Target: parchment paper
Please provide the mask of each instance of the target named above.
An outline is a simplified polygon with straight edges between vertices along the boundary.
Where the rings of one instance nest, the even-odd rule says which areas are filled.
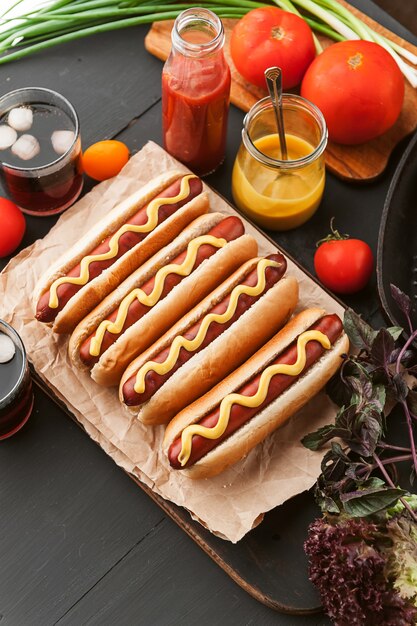
[[[237,542],[258,523],[264,513],[313,485],[319,473],[322,454],[309,451],[299,443],[302,435],[334,419],[335,409],[323,392],[318,395],[283,427],[250,453],[244,460],[215,478],[193,481],[170,469],[161,452],[163,427],[145,427],[124,411],[119,404],[116,390],[104,389],[95,384],[87,374],[74,370],[67,356],[68,337],[55,335],[49,328],[34,319],[32,297],[37,280],[56,258],[75,242],[109,210],[138,187],[165,169],[176,167],[187,170],[155,144],[149,141],[128,163],[118,176],[97,186],[63,215],[45,238],[37,241],[14,258],[0,275],[0,317],[12,324],[22,337],[30,360],[44,381],[69,408],[92,438],[123,468],[134,475],[164,498],[184,507],[212,532],[233,542]],[[343,316],[342,307],[290,261],[288,273],[296,276],[300,284],[300,309],[316,305]],[[247,222],[247,231],[258,239],[260,255],[273,252],[275,247]],[[230,214],[234,209],[209,189],[211,209]]]

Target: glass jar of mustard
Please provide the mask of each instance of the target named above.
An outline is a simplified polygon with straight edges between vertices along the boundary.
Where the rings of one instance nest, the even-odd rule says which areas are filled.
[[[313,215],[320,203],[324,191],[325,177],[324,151],[327,143],[327,129],[323,115],[315,105],[298,95],[283,94],[282,102],[285,133],[288,156],[288,160],[282,160],[279,138],[271,99],[267,97],[257,102],[245,116],[242,132],[242,141],[234,165],[232,177],[232,193],[237,207],[260,226],[273,230],[288,230],[299,226],[305,222]]]

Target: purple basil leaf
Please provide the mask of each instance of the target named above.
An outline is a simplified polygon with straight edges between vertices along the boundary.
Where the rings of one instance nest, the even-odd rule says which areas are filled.
[[[411,301],[408,295],[407,295],[396,286],[390,283],[391,293],[392,296],[399,308],[404,314],[407,318],[409,316],[411,309]]]
[[[350,403],[351,392],[349,388],[345,384],[342,380],[338,373],[332,377],[326,386],[326,393],[334,403],[340,407]]]
[[[360,406],[367,400],[372,396],[372,384],[368,377],[360,373],[358,377],[351,376],[347,380],[354,394],[354,397],[352,397],[352,402]]]
[[[338,429],[345,430],[350,433],[355,422],[357,414],[357,406],[353,404],[349,406],[341,408],[336,416],[335,425]]]
[[[403,354],[401,360],[401,364],[405,367],[409,368],[410,373],[417,374],[417,365],[415,365],[417,355],[415,351],[408,349]],[[393,350],[390,357],[390,364],[395,363],[399,356],[402,349],[403,348],[399,347]]]
[[[351,309],[347,309],[344,316],[344,328],[352,344],[362,350],[370,351],[372,344],[377,333],[357,314]]]
[[[391,354],[395,347],[395,343],[393,338],[386,328],[381,328],[378,332],[376,336],[372,345],[371,354],[372,359],[375,364],[382,367],[386,367],[389,363],[390,358]]]
[[[382,427],[379,419],[379,415],[373,414],[373,415],[369,412],[362,426],[361,433],[362,448],[363,452],[359,453],[369,458],[375,452],[376,446],[382,434]]]
[[[417,391],[415,390],[409,390],[407,397],[407,404],[412,414],[417,416]]]
[[[358,481],[358,472],[365,469],[366,469],[368,473],[368,468],[372,468],[372,466],[371,465],[364,462],[359,462],[361,463],[350,463],[346,470],[346,476],[352,480],[356,481],[357,479]]]
[[[407,398],[409,391],[408,387],[401,373],[397,373],[392,378],[393,386],[396,398],[398,402],[403,402]]]
[[[324,478],[327,483],[337,483],[345,478],[345,471],[348,464],[350,464],[350,460],[346,461],[342,458],[335,454],[333,450],[329,450],[323,458],[321,466],[322,473]]]
[[[376,420],[369,420],[367,427],[362,429],[357,437],[346,441],[352,451],[362,457],[369,458],[375,452],[376,446],[380,438],[381,428]]]

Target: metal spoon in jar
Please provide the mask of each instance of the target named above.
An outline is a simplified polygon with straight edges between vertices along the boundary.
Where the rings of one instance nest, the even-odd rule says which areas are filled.
[[[266,69],[264,73],[268,90],[273,106],[280,144],[281,160],[288,160],[288,155],[285,135],[282,104],[282,70],[278,67],[271,67]]]
[[[282,161],[288,161],[288,155],[284,124],[283,116],[282,95],[282,70],[278,67],[269,67],[264,73],[269,93],[272,103],[278,132],[280,153]],[[294,183],[294,177],[299,178],[297,174],[289,170],[281,170],[274,178],[267,183],[263,190],[264,195],[270,197],[276,196],[281,197],[291,196],[291,187]]]

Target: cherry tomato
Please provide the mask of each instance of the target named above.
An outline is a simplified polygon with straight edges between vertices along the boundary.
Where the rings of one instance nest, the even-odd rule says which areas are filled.
[[[230,47],[231,55],[236,68],[245,79],[251,83],[260,87],[266,88],[264,72],[268,67],[278,66],[282,69],[283,88],[287,89],[299,84],[306,70],[315,57],[315,48],[311,29],[303,19],[296,15],[274,7],[264,7],[249,11],[237,24],[232,31]]]
[[[0,198],[0,258],[6,257],[13,253],[22,241],[26,227],[26,221],[21,211],[14,203],[9,200],[4,198]]]
[[[96,180],[102,181],[117,175],[129,159],[129,151],[126,145],[120,141],[112,140],[104,140],[91,145],[84,153],[82,159],[82,163],[84,171],[87,175]]]
[[[396,121],[401,111],[404,98],[404,79],[400,70],[390,54],[378,44],[368,41],[356,40],[342,42],[331,45],[312,62],[303,79],[301,87],[301,95],[316,104],[323,113],[328,127],[329,137],[333,141],[344,144],[358,144],[371,140],[388,130]]]
[[[346,235],[341,235],[331,226],[332,234],[320,242],[314,256],[314,267],[319,280],[328,288],[334,292],[341,294],[352,294],[364,288],[370,279],[373,268],[373,255],[371,249],[367,243],[359,239],[350,238]]]

